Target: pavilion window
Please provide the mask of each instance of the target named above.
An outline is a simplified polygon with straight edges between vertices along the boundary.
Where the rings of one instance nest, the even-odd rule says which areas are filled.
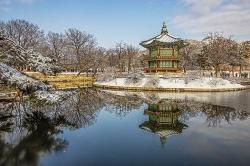
[[[151,61],[150,63],[149,61],[149,67],[157,67],[157,63],[155,61]]]
[[[165,104],[164,105],[160,105],[159,110],[162,111],[171,111],[172,109],[171,105]]]
[[[154,57],[152,58],[157,57],[158,53],[158,50],[156,49],[151,49],[150,53],[151,57]]]
[[[173,50],[171,49],[161,49],[160,52],[160,56],[172,56],[173,54]]]
[[[174,49],[174,56],[178,56],[178,50],[176,49]]]
[[[161,61],[160,64],[161,67],[172,67],[172,61]]]
[[[157,111],[158,110],[158,106],[155,104],[150,104],[149,106],[149,110],[153,111]]]

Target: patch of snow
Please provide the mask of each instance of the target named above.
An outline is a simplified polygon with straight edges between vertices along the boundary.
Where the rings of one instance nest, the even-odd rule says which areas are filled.
[[[51,58],[42,56],[40,53],[34,52],[33,50],[29,50],[25,53],[29,55],[28,62],[27,64],[33,68],[36,71],[48,74],[53,74],[61,70],[61,68],[55,65],[55,63]]]
[[[151,88],[186,88],[205,89],[223,89],[238,88],[242,88],[246,87],[236,83],[234,83],[229,81],[221,78],[207,77],[202,77],[198,79],[190,80],[189,82],[185,82],[185,78],[159,78],[159,83],[151,86],[153,87]],[[140,82],[134,83],[133,82],[129,83],[126,80],[126,78],[117,78],[109,81],[103,82],[97,82],[94,84],[101,85],[110,86],[129,87],[148,87],[150,81],[152,81],[151,77],[144,77]]]
[[[41,81],[33,79],[33,78],[27,76],[13,68],[3,63],[0,63],[0,76],[1,80],[8,82],[8,86],[9,85],[15,86],[24,91],[28,91],[43,90],[48,90],[49,87]]]

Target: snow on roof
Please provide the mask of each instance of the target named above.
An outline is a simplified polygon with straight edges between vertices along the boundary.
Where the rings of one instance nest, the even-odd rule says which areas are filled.
[[[173,130],[164,130],[156,132],[156,136],[157,135],[161,137],[165,137],[166,138],[174,135],[178,135],[179,133]]]
[[[167,26],[166,26],[165,22],[163,22],[162,31],[161,29],[161,34],[154,37],[148,40],[144,41],[143,41],[139,44],[145,47],[151,44],[156,41],[158,42],[165,43],[172,43],[177,42],[181,40],[180,38],[176,38],[168,34]]]
[[[145,41],[142,41],[141,44],[142,46],[146,46],[151,44],[155,41],[161,42],[164,43],[172,43],[180,41],[180,39],[178,38],[176,38],[172,36],[167,33],[162,33],[164,34],[161,34],[155,37]]]
[[[155,132],[153,130],[146,126],[142,126],[141,128],[146,131],[154,133],[159,136],[162,137],[166,137],[166,138],[173,135],[177,135],[180,134],[176,131],[170,129],[170,130],[167,129]]]

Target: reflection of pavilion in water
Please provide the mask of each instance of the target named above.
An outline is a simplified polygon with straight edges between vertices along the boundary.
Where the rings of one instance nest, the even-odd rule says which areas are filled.
[[[179,122],[178,118],[181,114],[181,110],[179,110],[177,104],[174,102],[170,100],[163,100],[156,104],[150,104],[148,105],[148,109],[146,109],[144,113],[149,116],[149,120],[142,123],[139,127],[145,130],[153,133],[159,136],[162,143],[164,144],[169,136],[176,135],[182,133],[182,130],[188,127],[188,126],[180,122]]]

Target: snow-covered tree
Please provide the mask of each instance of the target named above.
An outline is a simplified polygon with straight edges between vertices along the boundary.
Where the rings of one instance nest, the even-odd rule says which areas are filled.
[[[15,67],[22,65],[28,66],[32,68],[33,70],[41,72],[47,74],[52,74],[56,72],[60,71],[60,68],[55,65],[53,60],[47,57],[42,56],[40,53],[37,53],[31,50],[26,50],[7,37],[1,32],[0,33],[0,77],[3,82],[9,85],[14,86],[22,90],[23,91],[27,92],[39,90],[47,90],[50,88],[42,82],[29,77],[15,69]]]

